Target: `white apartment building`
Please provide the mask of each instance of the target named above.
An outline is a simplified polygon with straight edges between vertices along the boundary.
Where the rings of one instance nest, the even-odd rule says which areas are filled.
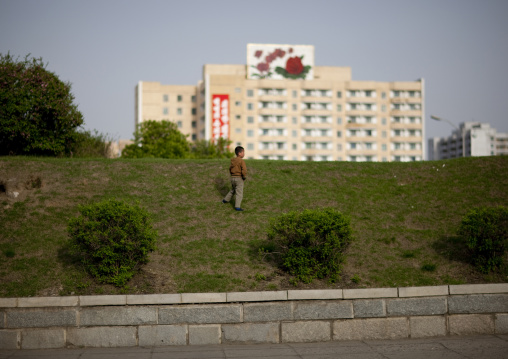
[[[429,160],[435,160],[446,159],[462,157],[481,156],[508,155],[508,133],[497,133],[497,129],[491,128],[488,123],[472,122],[464,122],[459,125],[459,129],[454,130],[450,136],[446,137],[436,137],[429,139],[428,145],[429,151]]]
[[[246,158],[259,159],[331,161],[419,161],[424,159],[424,81],[396,82],[353,81],[350,67],[314,66],[314,47],[309,45],[283,45],[247,44],[247,65],[203,65],[203,78],[196,85],[163,85],[157,82],[139,82],[136,87],[135,124],[150,120],[173,120],[183,133],[189,135],[190,140],[214,140],[219,137],[229,138],[234,146],[241,145],[246,149]]]

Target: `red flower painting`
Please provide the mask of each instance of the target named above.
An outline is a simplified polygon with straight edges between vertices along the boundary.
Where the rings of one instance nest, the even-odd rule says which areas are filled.
[[[300,58],[296,56],[294,57],[290,57],[287,61],[285,70],[290,74],[294,75],[298,75],[304,71],[304,67]]]

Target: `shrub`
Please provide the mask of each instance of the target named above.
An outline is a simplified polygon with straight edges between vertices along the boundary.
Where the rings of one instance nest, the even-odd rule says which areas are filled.
[[[73,252],[79,255],[86,270],[100,282],[123,286],[132,277],[137,266],[148,262],[148,253],[154,250],[157,234],[152,227],[149,215],[145,210],[137,206],[132,206],[118,200],[109,200],[79,207],[81,215],[70,220],[68,227]]]
[[[328,277],[331,282],[336,281],[340,273],[343,256],[343,252],[352,239],[352,233],[349,218],[334,209],[325,209],[321,210],[306,210],[302,212],[290,212],[272,220],[268,230],[268,239],[274,242],[275,246],[274,254],[278,255],[281,267],[305,283],[310,283],[315,277],[320,279]]]
[[[501,207],[481,208],[473,209],[463,218],[459,228],[459,234],[463,239],[471,254],[474,263],[481,272],[486,273],[498,269],[503,265],[505,252],[508,245],[508,208],[499,206]]]
[[[107,135],[103,134],[96,130],[92,133],[91,131],[84,130],[82,131],[76,131],[76,141],[72,147],[72,154],[74,157],[87,158],[106,158],[111,157],[112,151],[112,141]]]

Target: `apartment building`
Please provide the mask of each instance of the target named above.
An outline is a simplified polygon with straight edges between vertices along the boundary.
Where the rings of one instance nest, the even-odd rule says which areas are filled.
[[[176,122],[183,133],[188,134],[191,140],[213,140],[222,137],[230,139],[234,146],[241,145],[246,148],[246,158],[259,159],[331,161],[418,161],[424,159],[424,80],[395,82],[353,81],[350,67],[314,66],[314,47],[307,45],[283,45],[247,44],[247,65],[204,65],[202,78],[196,86],[162,85],[156,82],[139,82],[136,88],[136,124],[146,120],[168,120]]]
[[[465,122],[460,124],[458,129],[454,130],[450,136],[446,137],[436,137],[429,139],[428,143],[430,160],[450,159],[450,158],[483,156],[508,155],[508,133],[499,133],[487,123],[473,122]]]

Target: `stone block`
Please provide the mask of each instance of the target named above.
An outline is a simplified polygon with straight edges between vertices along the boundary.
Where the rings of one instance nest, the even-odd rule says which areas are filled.
[[[181,294],[150,294],[148,295],[127,295],[126,297],[127,305],[154,305],[173,304],[177,304],[181,303]]]
[[[244,310],[243,317],[243,322],[263,322],[285,320],[293,320],[292,306],[292,302],[286,302],[284,303],[270,303],[248,304],[244,304],[243,309]]]
[[[310,342],[331,341],[331,323],[328,321],[302,321],[300,322],[283,322],[281,325],[282,343],[298,342]]]
[[[139,346],[145,346],[152,347],[154,346],[187,345],[187,325],[156,325],[152,326],[139,326],[138,330]]]
[[[78,296],[70,296],[68,297],[41,297],[19,298],[18,301],[18,307],[61,307],[78,306]]]
[[[6,312],[6,320],[7,328],[24,328],[47,327],[54,327],[61,326],[68,327],[77,326],[77,313],[76,309],[14,309]]]
[[[494,320],[492,315],[480,314],[464,314],[460,315],[452,315],[448,316],[449,335],[466,335],[489,334],[493,334],[495,330]]]
[[[449,288],[446,284],[442,286],[433,286],[411,287],[407,287],[399,288],[399,298],[408,297],[436,296],[447,296],[449,293]]]
[[[0,308],[12,308],[17,306],[17,298],[0,298]]]
[[[19,349],[21,341],[20,332],[16,330],[0,330],[0,349],[4,350],[13,349]]]
[[[137,327],[90,327],[88,328],[72,328],[67,330],[67,345],[78,347],[128,347],[137,345],[137,339],[136,337]]]
[[[368,300],[353,300],[354,314],[354,318],[367,318],[382,317],[386,317],[386,307],[384,299],[372,299]]]
[[[181,303],[223,303],[227,302],[227,297],[226,293],[181,293]]]
[[[495,333],[498,334],[508,334],[508,314],[497,314],[495,317]]]
[[[221,344],[221,325],[190,325],[188,331],[189,329],[189,345],[208,345]]]
[[[407,318],[374,318],[370,319],[337,320],[333,324],[333,340],[362,340],[385,339],[401,339],[409,337],[409,326]]]
[[[94,308],[81,308],[80,315],[79,326],[111,326],[136,325],[157,324],[157,312],[155,307],[98,307]]]
[[[176,324],[183,323],[206,324],[235,323],[242,322],[242,305],[238,304],[227,304],[225,305],[205,305],[183,306],[168,307],[159,309],[159,324]]]
[[[424,316],[433,315],[439,315],[447,313],[446,297],[430,297],[426,298],[422,297],[423,298],[411,298],[391,299],[386,301],[386,306],[387,316],[416,316],[420,315]]]
[[[227,302],[249,302],[272,301],[276,301],[287,300],[287,291],[268,291],[264,292],[235,292],[227,293]]]
[[[422,338],[429,337],[446,336],[447,332],[446,323],[446,318],[443,316],[423,316],[421,317],[410,317],[410,330],[411,338]]]
[[[504,313],[508,312],[508,294],[487,294],[483,295],[458,295],[449,297],[448,302],[448,309],[450,314],[469,313]]]
[[[397,288],[369,288],[365,289],[343,289],[343,299],[360,299],[381,298],[391,298],[389,297],[397,298],[398,294]]]
[[[65,346],[65,329],[30,329],[26,330],[22,330],[21,335],[22,339],[21,344],[21,349],[39,349],[62,348]]]
[[[295,302],[293,305],[293,318],[296,320],[330,319],[353,318],[353,306],[351,301],[345,301],[341,300],[339,301],[327,302],[323,301],[303,302]]]
[[[483,294],[504,293],[508,293],[508,283],[497,283],[493,284],[476,284],[454,285],[449,286],[451,295],[470,294]]]
[[[79,296],[79,306],[100,306],[121,305],[126,305],[127,303],[126,299],[126,295],[95,295],[91,296]]]
[[[222,325],[222,344],[240,343],[244,344],[257,343],[279,343],[279,323],[243,323],[241,324],[226,324]]]
[[[316,300],[337,299],[343,299],[343,289],[330,289],[328,290],[288,290],[288,300]]]

